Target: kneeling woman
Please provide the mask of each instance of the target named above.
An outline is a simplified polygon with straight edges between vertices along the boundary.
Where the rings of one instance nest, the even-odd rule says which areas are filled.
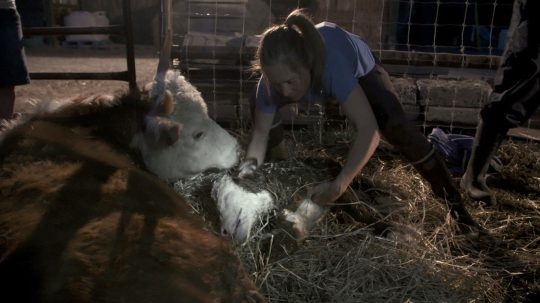
[[[375,60],[370,49],[361,38],[342,29],[334,24],[326,22],[315,25],[301,11],[297,10],[291,13],[282,25],[273,26],[265,31],[257,52],[257,66],[262,75],[257,86],[252,136],[246,152],[246,163],[255,163],[256,167],[264,162],[267,149],[280,142],[274,138],[276,133],[282,133],[277,111],[280,106],[294,102],[315,102],[320,99],[333,98],[340,104],[342,111],[354,125],[357,131],[344,166],[334,180],[316,186],[313,190],[312,200],[321,205],[332,203],[345,191],[355,176],[359,174],[376,149],[380,139],[380,134],[411,162],[420,173],[431,185],[433,192],[448,205],[454,218],[460,223],[473,228],[476,224],[463,205],[461,197],[444,163],[422,133],[407,121],[403,110],[387,73]],[[249,165],[242,165],[240,177],[249,174]]]

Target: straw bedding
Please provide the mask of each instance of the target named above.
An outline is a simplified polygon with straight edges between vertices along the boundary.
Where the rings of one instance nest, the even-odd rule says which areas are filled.
[[[361,174],[351,185],[346,193],[331,207],[330,211],[303,242],[285,245],[275,232],[279,208],[285,206],[297,196],[306,194],[306,188],[335,176],[347,152],[351,134],[337,131],[322,134],[306,131],[288,132],[287,142],[292,157],[284,161],[268,163],[261,168],[251,186],[252,190],[263,188],[269,190],[278,201],[278,209],[262,219],[253,236],[246,244],[236,247],[237,252],[259,287],[271,302],[535,302],[540,294],[537,270],[540,266],[540,143],[507,141],[497,153],[504,165],[501,173],[487,180],[497,195],[499,205],[488,207],[468,201],[467,207],[488,233],[476,237],[460,234],[444,206],[433,197],[426,182],[387,145],[382,144]],[[209,227],[219,233],[219,215],[210,194],[212,184],[223,172],[207,172],[192,179],[176,182],[173,187],[187,198],[193,209],[207,220]],[[224,172],[234,175],[235,171]]]

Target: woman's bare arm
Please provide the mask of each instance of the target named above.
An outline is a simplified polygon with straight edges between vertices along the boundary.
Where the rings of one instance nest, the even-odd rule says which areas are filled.
[[[364,167],[375,151],[380,141],[380,137],[376,120],[372,110],[365,94],[361,87],[358,84],[349,95],[341,107],[347,118],[352,122],[356,129],[356,135],[348,154],[347,159],[341,171],[333,181],[324,183],[319,185],[313,189],[312,200],[321,205],[333,202],[345,191],[354,178]]]
[[[258,167],[265,162],[264,161],[268,140],[268,135],[271,128],[275,113],[265,113],[255,108],[255,115],[253,128],[252,130],[251,139],[246,152],[246,159],[255,159]]]

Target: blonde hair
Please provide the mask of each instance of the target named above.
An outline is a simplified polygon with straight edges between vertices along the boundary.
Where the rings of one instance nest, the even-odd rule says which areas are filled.
[[[296,9],[288,15],[283,24],[270,27],[264,32],[260,41],[253,66],[254,69],[260,71],[263,66],[270,66],[278,63],[287,65],[294,69],[299,67],[303,67],[310,71],[311,77],[311,87],[318,90],[322,89],[322,79],[324,70],[326,53],[324,41],[309,17],[305,15],[301,9]]]

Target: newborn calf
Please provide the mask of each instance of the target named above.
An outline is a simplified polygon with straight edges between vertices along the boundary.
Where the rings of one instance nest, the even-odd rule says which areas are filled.
[[[299,160],[292,159],[275,163],[264,163],[250,178],[238,178],[229,176],[237,173],[230,170],[229,174],[208,172],[200,175],[193,179],[178,181],[175,185],[176,190],[183,193],[195,208],[202,208],[201,212],[205,213],[207,218],[222,235],[233,239],[235,243],[243,243],[255,235],[267,232],[276,226],[277,221],[294,227],[291,231],[296,237],[303,238],[307,233],[324,214],[326,210],[310,201],[306,189],[316,183],[331,178],[340,168],[339,164],[330,161],[309,159]]]

